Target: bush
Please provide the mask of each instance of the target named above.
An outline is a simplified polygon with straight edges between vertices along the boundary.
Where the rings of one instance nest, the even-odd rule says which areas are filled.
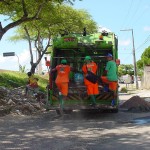
[[[122,87],[120,91],[123,93],[127,93],[127,89],[128,88]]]

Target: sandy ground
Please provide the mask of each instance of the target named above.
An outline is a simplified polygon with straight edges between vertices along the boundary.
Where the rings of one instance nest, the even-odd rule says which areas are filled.
[[[78,111],[74,111],[71,115],[65,115],[62,117],[57,116],[55,111],[44,112],[35,116],[30,116],[10,115],[0,118],[0,150],[8,150],[12,149],[17,150],[111,150],[146,150],[150,150],[150,112],[133,113],[120,109],[118,113],[106,113],[102,112],[90,113],[83,113]],[[120,94],[119,98],[121,102],[125,101],[134,95],[138,95],[144,97],[150,97],[149,90],[137,90],[139,91],[130,90],[130,93],[126,94]]]

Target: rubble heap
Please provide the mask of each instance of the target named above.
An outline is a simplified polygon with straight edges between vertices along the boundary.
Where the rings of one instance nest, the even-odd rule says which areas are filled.
[[[24,87],[22,87],[11,89],[11,90],[4,87],[0,87],[0,116],[2,116],[11,113],[27,115],[31,115],[38,112],[45,110],[46,105],[45,103],[46,101],[45,96],[42,95],[41,97],[36,97],[33,95],[29,95],[27,98],[24,94]]]
[[[145,112],[150,111],[150,103],[141,98],[142,97],[136,96],[134,96],[132,97],[121,105],[121,106],[119,107],[128,109],[128,111],[137,112]]]

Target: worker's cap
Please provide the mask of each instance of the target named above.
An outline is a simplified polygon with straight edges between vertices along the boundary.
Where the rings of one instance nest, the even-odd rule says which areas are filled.
[[[108,52],[107,57],[113,57],[111,53],[109,53]]]
[[[67,62],[67,60],[66,59],[62,59],[61,62],[61,64],[66,64]]]
[[[90,56],[86,56],[84,60],[84,61],[89,60],[91,60],[91,57]]]

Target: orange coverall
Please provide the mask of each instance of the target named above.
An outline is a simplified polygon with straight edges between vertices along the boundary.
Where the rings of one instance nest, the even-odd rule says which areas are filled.
[[[95,95],[99,94],[98,85],[98,83],[95,83],[95,84],[89,81],[85,78],[84,77],[84,82],[87,88],[87,94],[90,95]],[[89,64],[84,64],[82,68],[83,73],[84,71],[84,76],[86,76],[88,70],[89,71],[90,71],[94,73],[95,74],[96,74],[97,68],[97,64],[96,63],[92,61],[93,62],[87,63]]]
[[[67,96],[68,94],[68,86],[69,78],[69,74],[71,70],[71,67],[69,65],[65,65],[62,64],[58,65],[56,67],[57,72],[57,76],[55,82],[59,90],[62,94],[62,95]]]

